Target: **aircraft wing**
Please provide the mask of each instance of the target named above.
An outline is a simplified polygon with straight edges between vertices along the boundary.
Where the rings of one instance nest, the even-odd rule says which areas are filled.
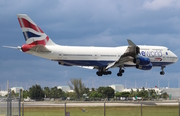
[[[127,40],[129,45],[126,50],[124,54],[122,55],[121,56],[118,60],[114,62],[109,64],[106,68],[107,69],[115,67],[123,67],[125,62],[133,62],[133,60],[136,56],[136,55],[140,53],[140,48],[134,44],[131,40],[127,39],[129,40]]]

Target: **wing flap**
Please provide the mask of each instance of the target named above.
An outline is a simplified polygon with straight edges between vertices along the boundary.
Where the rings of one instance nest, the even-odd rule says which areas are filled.
[[[77,67],[88,69],[96,69],[92,66],[79,66]]]
[[[124,54],[122,54],[120,58],[116,61],[112,63],[111,63],[105,68],[107,69],[115,67],[123,67],[125,62],[133,62],[133,60],[139,52],[139,47],[135,45],[132,41],[128,39],[129,40],[127,40],[129,45],[126,50]]]

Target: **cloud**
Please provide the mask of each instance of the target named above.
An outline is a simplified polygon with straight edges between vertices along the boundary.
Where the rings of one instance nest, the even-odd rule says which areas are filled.
[[[169,48],[179,56],[180,56],[179,46],[180,42],[179,38],[180,36],[180,2],[177,0],[149,0],[143,1],[139,0],[133,1],[129,1],[125,0],[117,1],[106,0],[102,1],[93,0],[89,1],[79,0],[74,1],[72,0],[57,0],[46,2],[43,0],[33,1],[35,0],[27,1],[22,0],[12,1],[4,1],[0,0],[0,16],[1,14],[0,23],[1,24],[0,31],[0,46],[5,45],[10,45],[14,46],[21,45],[25,43],[16,15],[19,13],[25,13],[29,15],[53,41],[61,45],[104,46],[120,46],[127,45],[127,39],[131,39],[134,43],[142,45],[159,45],[166,46]],[[57,84],[62,85],[66,85],[70,78],[81,78],[88,86],[92,87],[94,82],[95,87],[112,84],[113,82],[124,84],[126,79],[128,87],[134,87],[135,78],[140,88],[145,85],[147,79],[151,86],[157,85],[157,77],[162,81],[161,85],[166,86],[167,82],[163,81],[162,80],[167,80],[167,78],[172,77],[172,82],[176,82],[179,74],[179,62],[171,66],[168,66],[165,70],[167,75],[163,76],[159,76],[160,68],[156,68],[150,71],[142,71],[132,68],[127,68],[125,73],[122,78],[115,76],[119,69],[111,69],[113,73],[111,76],[96,77],[96,70],[90,70],[73,67],[58,66],[57,62],[53,62],[40,58],[22,53],[21,52],[9,49],[1,48],[0,51],[1,56],[0,59],[0,84],[6,83],[7,78],[13,86],[15,84],[26,86],[26,83],[31,84],[39,83],[44,86],[46,85],[51,86]]]
[[[143,6],[145,9],[153,10],[157,10],[167,8],[178,8],[178,7],[180,3],[178,0],[149,0],[145,2]]]

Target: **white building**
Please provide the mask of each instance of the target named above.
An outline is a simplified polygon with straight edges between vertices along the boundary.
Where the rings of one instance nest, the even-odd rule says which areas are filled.
[[[112,84],[114,85],[109,85],[109,87],[113,88],[115,90],[115,94],[117,92],[122,92],[124,90],[124,86],[120,84]]]
[[[24,88],[22,87],[12,87],[11,90],[12,91],[16,92],[14,93],[19,93],[21,89],[23,92]]]
[[[141,88],[128,88],[130,89],[126,88],[128,89],[123,89],[122,93],[123,92],[131,92],[131,90],[135,91],[139,90],[140,91],[143,89]],[[146,91],[151,90],[153,90],[151,89],[155,90],[156,93],[160,95],[162,90],[161,90],[158,88],[145,88],[145,90],[148,90]]]
[[[170,97],[171,95],[171,99],[179,99],[180,97],[180,88],[164,88],[166,89],[162,89],[162,93],[166,92]]]
[[[70,87],[68,86],[59,86],[56,88],[60,89],[65,92],[69,92],[70,91]]]
[[[6,91],[0,91],[0,96],[4,96],[8,94],[8,92]]]

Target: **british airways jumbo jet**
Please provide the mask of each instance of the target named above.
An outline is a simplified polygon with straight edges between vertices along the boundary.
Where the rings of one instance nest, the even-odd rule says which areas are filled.
[[[161,69],[160,75],[164,75],[165,74],[164,69],[166,66],[174,63],[177,62],[178,58],[175,54],[166,47],[162,46],[146,46],[138,45],[134,44],[131,40],[127,40],[129,45],[128,46],[112,47],[93,47],[71,46],[64,46],[55,44],[29,17],[25,14],[18,14],[17,16],[26,42],[27,43],[21,46],[23,47],[17,46],[19,47],[3,46],[5,47],[18,49],[23,52],[44,58],[54,61],[57,61],[59,65],[70,66],[76,66],[84,68],[92,69],[96,69],[99,70],[95,73],[99,76],[106,75],[110,75],[111,71],[108,70],[111,68],[115,68],[115,67],[119,68],[119,73],[118,71],[117,76],[122,76],[122,75],[125,71],[124,72],[125,67],[134,67],[141,70],[151,70],[152,67],[160,67]]]

